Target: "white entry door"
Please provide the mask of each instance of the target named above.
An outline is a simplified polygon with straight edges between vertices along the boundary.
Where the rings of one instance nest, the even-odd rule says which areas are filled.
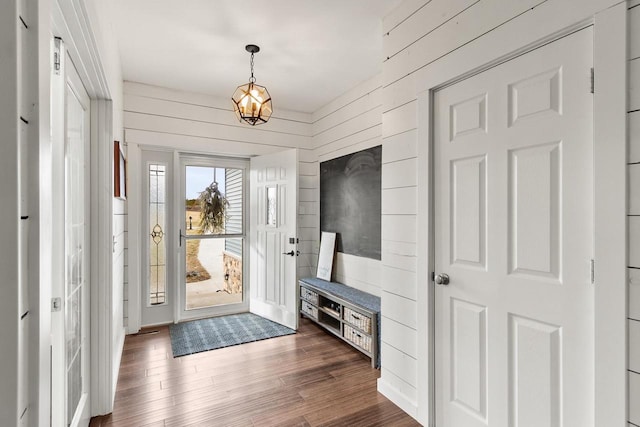
[[[526,427],[593,426],[594,373],[593,310],[594,303],[590,272],[593,244],[593,176],[592,95],[590,91],[593,30],[587,28],[434,93],[435,252],[436,310],[436,425],[452,427]]]
[[[251,247],[250,258],[250,311],[294,329],[297,329],[297,224],[297,150],[293,149],[273,154],[251,158],[250,187],[250,243]]]

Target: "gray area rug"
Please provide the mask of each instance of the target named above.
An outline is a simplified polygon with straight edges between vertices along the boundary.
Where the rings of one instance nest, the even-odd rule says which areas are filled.
[[[230,315],[193,321],[170,325],[170,333],[173,356],[178,357],[220,348],[292,334],[295,334],[294,330],[251,313],[241,313],[243,314]]]

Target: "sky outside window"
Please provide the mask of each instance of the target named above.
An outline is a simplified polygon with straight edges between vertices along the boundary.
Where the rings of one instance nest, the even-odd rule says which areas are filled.
[[[223,194],[225,193],[225,168],[204,167],[198,166],[186,166],[186,199],[197,199],[200,193],[215,180],[218,182],[218,187]]]

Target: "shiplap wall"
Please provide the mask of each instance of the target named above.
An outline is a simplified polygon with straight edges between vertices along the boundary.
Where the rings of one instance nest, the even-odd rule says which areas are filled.
[[[595,13],[616,4],[617,0],[518,0],[406,0],[383,19],[382,126],[383,152],[383,207],[382,230],[383,246],[382,269],[382,372],[378,385],[381,392],[424,424],[428,422],[428,390],[418,389],[425,386],[425,381],[417,379],[418,370],[429,363],[418,350],[426,339],[417,335],[417,294],[427,286],[426,277],[417,278],[417,223],[416,192],[420,190],[418,177],[427,172],[427,166],[417,164],[418,138],[418,92],[424,90],[423,82],[454,77],[447,65],[458,64],[468,61],[493,60],[486,53],[487,40],[494,40],[498,32],[510,27],[515,34],[520,22],[529,22],[538,17],[544,21],[533,34],[519,34],[515,49],[575,23],[588,19]],[[494,45],[509,45],[495,40]]]
[[[313,186],[315,194],[319,198],[319,163],[381,144],[383,145],[382,168],[382,261],[338,253],[336,260],[335,280],[381,297],[383,322],[382,331],[382,371],[386,381],[414,402],[416,398],[416,379],[417,365],[416,334],[416,173],[415,118],[407,117],[414,122],[413,129],[403,129],[397,132],[389,131],[383,141],[383,76],[379,75],[352,89],[313,114],[313,145],[318,161],[308,182]]]
[[[629,290],[628,325],[629,353],[628,358],[629,380],[629,412],[628,419],[631,426],[640,426],[640,0],[629,2],[630,8],[628,12],[629,22],[629,104],[628,119],[629,139],[628,162],[629,195],[628,206],[629,248]]]
[[[311,189],[313,178],[313,166],[318,163],[311,145],[311,114],[277,110],[268,123],[257,127],[241,124],[235,119],[229,99],[200,94],[190,93],[132,82],[124,82],[124,118],[125,140],[129,148],[142,146],[175,149],[190,153],[248,158],[253,156],[271,153],[291,148],[299,148],[299,211],[298,224],[300,243],[299,276],[310,276],[317,253],[318,228],[315,224],[318,215],[313,215],[318,200],[315,190]],[[126,275],[125,279],[131,286],[136,278]]]
[[[0,66],[0,126],[3,131],[3,139],[0,145],[0,167],[2,178],[0,216],[4,219],[0,225],[0,236],[4,245],[0,264],[3,280],[3,295],[0,304],[0,317],[3,326],[2,345],[0,356],[3,362],[0,372],[3,378],[0,388],[0,425],[26,426],[38,419],[29,413],[29,377],[37,375],[37,364],[30,365],[29,350],[34,355],[38,354],[36,328],[40,314],[37,304],[29,304],[29,267],[33,267],[37,278],[38,260],[29,261],[27,254],[31,244],[29,226],[33,227],[31,234],[37,238],[39,215],[38,206],[28,205],[41,194],[32,191],[28,181],[39,178],[29,170],[37,170],[38,164],[27,163],[27,159],[39,159],[29,150],[38,149],[38,110],[33,108],[39,92],[31,89],[38,82],[33,52],[37,52],[37,34],[39,25],[33,2],[13,1],[3,3],[3,12],[0,18],[0,38],[2,42],[3,60]]]
[[[362,83],[313,113],[312,144],[318,161],[313,163],[312,174],[303,178],[313,192],[316,203],[312,206],[314,214],[313,220],[316,236],[319,232],[319,163],[376,146],[381,145],[382,112],[381,91],[381,77],[379,75]],[[379,296],[381,295],[381,261],[342,253],[338,253],[334,267],[335,280],[366,292]],[[312,274],[315,273],[315,264],[317,260],[317,246],[314,248]],[[383,192],[383,210],[384,208],[384,190]]]

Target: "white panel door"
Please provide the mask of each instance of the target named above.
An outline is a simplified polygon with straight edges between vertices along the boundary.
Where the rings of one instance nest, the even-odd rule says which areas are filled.
[[[436,286],[436,425],[451,427],[497,426],[540,427],[593,426],[593,414],[593,291],[590,281],[593,233],[592,98],[590,91],[590,69],[592,65],[592,28],[585,29],[434,93],[435,275],[447,274],[450,282]]]
[[[251,158],[250,187],[250,311],[294,329],[297,328],[297,231],[297,150],[294,149],[268,155]]]

